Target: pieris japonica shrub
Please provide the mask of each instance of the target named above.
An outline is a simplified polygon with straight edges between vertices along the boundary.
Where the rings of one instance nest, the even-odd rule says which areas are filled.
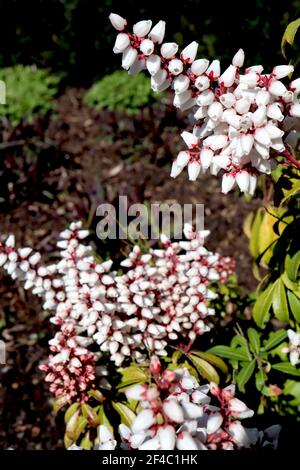
[[[263,65],[244,66],[244,50],[238,50],[229,66],[222,70],[218,60],[209,61],[205,58],[197,58],[198,43],[192,42],[179,53],[177,44],[164,42],[165,22],[161,21],[153,26],[150,20],[140,21],[130,28],[125,19],[112,13],[109,20],[118,32],[113,53],[122,54],[122,67],[132,75],[146,69],[150,73],[152,90],[159,92],[170,89],[174,92],[174,106],[191,113],[191,120],[195,123],[192,132],[185,131],[181,135],[188,149],[181,149],[173,164],[170,176],[176,178],[187,166],[189,179],[194,182],[197,177],[208,170],[214,175],[222,172],[222,192],[227,193],[236,186],[244,193],[254,194],[258,176],[263,174],[261,186],[264,192],[264,207],[247,217],[244,229],[250,240],[250,250],[254,260],[253,273],[260,283],[255,294],[248,299],[253,308],[253,320],[248,321],[242,316],[238,317],[239,323],[230,330],[231,345],[216,345],[207,351],[230,361],[232,379],[242,393],[257,389],[257,405],[259,414],[273,409],[282,414],[291,413],[297,415],[300,401],[299,369],[300,291],[299,206],[300,182],[299,141],[300,79],[292,77],[294,69],[293,64],[276,66],[265,73]],[[282,52],[285,57],[285,44],[293,45],[295,34],[300,24],[299,20],[288,25],[282,41]]]
[[[29,289],[43,300],[43,308],[51,312],[51,322],[57,326],[57,332],[50,342],[50,355],[47,363],[41,365],[41,370],[45,372],[45,378],[56,398],[55,410],[67,404],[72,406],[67,412],[66,446],[73,444],[88,425],[96,426],[106,420],[102,404],[105,400],[102,389],[111,392],[113,380],[115,389],[119,386],[118,373],[122,376],[121,386],[136,381],[136,371],[131,369],[132,364],[147,364],[152,354],[167,358],[178,345],[202,376],[219,382],[219,376],[213,365],[226,372],[226,365],[215,356],[191,350],[194,343],[213,328],[215,312],[209,302],[218,296],[212,286],[218,282],[226,283],[235,265],[231,259],[209,252],[204,246],[205,231],[195,233],[189,225],[184,226],[186,241],[172,242],[165,236],[161,235],[161,246],[143,253],[137,245],[121,263],[122,273],[112,268],[113,260],[97,263],[91,247],[82,243],[89,231],[82,229],[81,223],[72,223],[70,228],[62,232],[58,244],[60,258],[54,263],[46,265],[41,263],[41,255],[30,248],[16,248],[12,234],[0,247],[0,264],[12,278],[23,281],[25,289]],[[122,414],[123,407],[115,401],[111,406]],[[89,404],[91,400],[102,403],[94,409]],[[72,410],[77,410],[74,418],[69,422],[68,417]],[[138,372],[139,379],[145,379],[145,372]],[[70,430],[76,420],[76,432]]]
[[[107,109],[115,112],[115,110],[125,112],[129,114],[136,114],[144,107],[157,99],[157,95],[153,92],[149,86],[149,79],[142,74],[134,76],[130,82],[128,82],[127,73],[123,71],[117,71],[112,74],[106,76],[92,86],[85,95],[84,101],[89,105],[97,109]]]
[[[110,20],[113,26],[118,32],[113,51],[117,54],[122,54],[122,67],[133,75],[145,69],[150,73],[152,89],[158,93],[170,88],[175,92],[174,105],[183,111],[188,110],[192,111],[194,122],[193,132],[183,131],[182,137],[188,149],[180,151],[172,167],[171,176],[176,178],[187,165],[190,180],[195,181],[200,173],[208,170],[216,176],[222,169],[222,192],[228,193],[236,184],[242,192],[254,194],[258,175],[271,173],[276,166],[279,155],[299,168],[300,164],[294,156],[291,150],[297,148],[297,133],[299,129],[300,103],[298,97],[300,90],[300,79],[293,80],[286,86],[282,81],[294,71],[293,65],[281,65],[274,67],[270,73],[263,73],[263,65],[249,66],[242,70],[244,63],[244,51],[240,49],[234,56],[230,65],[222,71],[218,60],[209,61],[204,58],[196,59],[198,44],[194,41],[179,53],[177,43],[164,42],[165,30],[165,21],[159,21],[153,28],[151,20],[143,20],[136,23],[131,30],[127,24],[127,20],[116,14],[110,14]]]

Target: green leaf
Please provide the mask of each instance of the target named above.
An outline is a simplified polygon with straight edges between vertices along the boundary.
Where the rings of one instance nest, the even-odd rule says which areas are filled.
[[[265,385],[265,383],[267,379],[267,375],[261,370],[260,370],[256,373],[255,378],[256,387],[258,391],[262,391],[262,390]]]
[[[283,35],[281,43],[281,51],[284,57],[286,58],[285,49],[286,43],[290,44],[291,46],[293,45],[296,33],[300,25],[300,19],[298,19],[294,21],[290,23],[289,23]]]
[[[89,432],[87,432],[83,438],[80,443],[80,447],[85,450],[91,450],[93,446],[92,440],[91,442],[89,435]]]
[[[209,349],[208,352],[212,353],[225,358],[233,360],[243,361],[245,362],[250,360],[246,351],[241,348],[234,349],[227,346],[219,345],[220,346],[215,346]]]
[[[255,303],[253,310],[253,317],[256,323],[260,328],[264,328],[266,322],[268,321],[270,314],[269,312],[272,304],[272,300],[273,294],[274,284],[270,284],[258,297]]]
[[[78,409],[80,405],[78,404],[80,403],[74,403],[66,410],[64,418],[65,423],[67,424],[70,419]]]
[[[113,435],[113,427],[110,422],[106,415],[103,404],[99,408],[98,416],[101,424],[105,425],[111,432]]]
[[[112,402],[112,405],[115,410],[119,415],[122,423],[129,427],[131,427],[132,424],[136,416],[134,412],[126,405],[122,403],[118,402]]]
[[[205,360],[222,371],[225,374],[229,373],[228,372],[228,368],[224,361],[218,357],[208,352],[204,352],[196,350],[192,350],[191,353]]]
[[[261,208],[259,208],[256,213],[254,217],[253,222],[251,229],[250,244],[250,251],[253,258],[255,259],[258,257],[260,253],[259,248],[259,237],[260,229],[263,218],[264,210]]]
[[[299,324],[300,322],[300,300],[292,291],[288,290],[287,293],[288,300],[291,311],[295,319]]]
[[[283,329],[280,329],[275,332],[271,332],[268,339],[264,343],[263,348],[265,351],[269,351],[275,347],[283,341],[287,336],[287,332]]]
[[[68,402],[69,404],[69,397],[65,395],[62,395],[55,399],[53,407],[54,412],[55,416],[61,408],[62,409]]]
[[[296,282],[297,282],[298,273],[300,264],[300,250],[292,256],[288,253],[285,259],[285,269],[288,276],[291,281]]]
[[[272,365],[272,369],[274,369],[287,374],[300,377],[300,370],[296,369],[297,368],[290,363],[288,362],[280,362],[282,363],[274,364]]]
[[[216,383],[218,384],[220,380],[217,372],[213,366],[208,362],[195,355],[191,354],[188,355],[188,356],[196,368],[199,374],[203,376],[206,379],[211,382],[211,381]]]
[[[300,289],[299,284],[290,280],[285,271],[281,276],[282,279],[284,283],[287,288],[294,292],[294,294],[300,297]]]
[[[253,351],[257,353],[260,351],[260,336],[258,332],[253,328],[248,328],[247,333],[249,340],[251,346]]]
[[[77,422],[74,434],[74,442],[76,442],[79,437],[86,427],[88,423],[88,420],[82,416],[79,416],[77,420]]]
[[[249,381],[254,372],[256,364],[256,360],[255,359],[243,366],[237,376],[236,381],[237,379],[237,384],[240,390],[240,391],[244,392],[246,383]]]
[[[81,407],[83,416],[87,419],[89,424],[93,427],[97,427],[100,424],[97,412],[89,405],[85,403]]]
[[[148,381],[148,375],[140,368],[136,366],[130,366],[130,367],[122,369],[120,371],[122,375],[122,378],[117,388],[120,391],[125,389],[133,385],[141,383],[144,383]]]
[[[289,322],[289,314],[286,293],[285,286],[281,278],[279,278],[274,284],[272,301],[272,305],[275,317],[279,320],[286,323]]]

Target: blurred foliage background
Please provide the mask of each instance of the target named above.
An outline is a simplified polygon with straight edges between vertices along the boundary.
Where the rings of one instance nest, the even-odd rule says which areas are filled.
[[[251,0],[245,4],[239,0],[221,2],[197,0],[186,0],[179,3],[153,0],[145,2],[138,0],[0,0],[0,9],[2,21],[0,31],[0,68],[18,64],[33,65],[50,68],[54,72],[63,72],[70,85],[88,86],[96,79],[114,70],[116,66],[116,59],[111,52],[115,34],[107,18],[110,11],[118,12],[133,22],[143,18],[155,20],[163,19],[167,21],[167,40],[175,40],[182,45],[196,39],[200,45],[199,53],[209,57],[222,57],[223,61],[229,60],[239,47],[245,48],[248,64],[263,62],[266,66],[281,62],[279,48],[282,35],[287,24],[300,16],[300,0],[279,1]]]

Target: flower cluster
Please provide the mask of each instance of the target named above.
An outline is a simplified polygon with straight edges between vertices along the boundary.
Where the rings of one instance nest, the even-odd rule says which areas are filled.
[[[103,353],[109,353],[109,359],[118,366],[127,358],[141,362],[150,354],[166,355],[169,341],[185,341],[189,347],[198,336],[209,330],[212,326],[211,319],[215,312],[208,304],[217,295],[209,286],[215,281],[225,282],[232,271],[234,264],[230,258],[225,258],[207,251],[203,244],[207,232],[194,233],[190,225],[185,226],[186,241],[172,243],[165,236],[161,236],[162,248],[151,250],[143,255],[137,245],[121,264],[127,272],[121,276],[111,270],[112,260],[97,264],[91,253],[91,247],[82,244],[82,239],[88,235],[88,231],[82,230],[81,223],[72,223],[70,229],[63,231],[59,242],[60,258],[57,263],[47,266],[40,265],[41,255],[28,248],[16,249],[14,239],[11,235],[4,244],[0,244],[0,264],[14,278],[22,279],[26,289],[32,288],[33,293],[44,298],[44,308],[52,312],[51,322],[60,329],[50,343],[51,354],[48,363],[42,366],[52,390],[57,396],[64,395],[70,399],[87,400],[87,393],[95,381],[95,364]],[[101,351],[93,352],[88,348],[92,345],[95,350],[97,342]],[[107,380],[102,376],[102,383],[107,385]]]
[[[274,426],[263,432],[259,431],[255,428],[245,428],[240,421],[253,416],[254,412],[247,407],[243,402],[234,397],[235,389],[233,384],[221,390],[215,383],[199,386],[195,378],[191,376],[187,369],[178,369],[174,371],[166,370],[161,373],[161,366],[159,360],[154,356],[151,361],[150,369],[155,380],[155,385],[137,385],[129,389],[126,394],[127,398],[139,400],[141,409],[130,428],[120,424],[119,431],[123,441],[123,447],[130,449],[149,450],[172,450],[176,448],[180,450],[230,450],[270,445],[276,447],[280,426]],[[216,403],[212,404],[214,398]]]
[[[270,173],[276,166],[275,155],[282,155],[300,168],[300,164],[288,150],[290,146],[297,148],[299,127],[300,105],[298,95],[300,91],[300,78],[291,82],[288,88],[280,81],[293,72],[293,65],[281,65],[274,67],[270,74],[265,74],[261,65],[247,67],[243,73],[244,53],[241,49],[235,54],[229,67],[222,73],[219,60],[196,59],[198,44],[193,42],[183,49],[179,55],[177,43],[163,43],[165,31],[165,22],[161,21],[152,28],[152,21],[140,21],[133,26],[133,34],[127,30],[127,21],[118,15],[111,14],[110,19],[113,26],[119,31],[114,48],[114,53],[122,53],[122,65],[131,75],[147,68],[151,76],[151,85],[154,91],[159,92],[171,87],[175,91],[174,105],[182,110],[193,109],[194,128],[192,133],[184,131],[181,136],[189,149],[180,151],[172,167],[171,176],[175,178],[187,167],[190,181],[195,181],[200,173],[209,170],[215,176],[223,169],[222,192],[227,194],[236,184],[242,192],[253,194],[256,188],[257,174],[262,173]]]
[[[130,428],[122,423],[119,427],[119,432],[122,449],[131,450],[202,450],[232,450],[263,447],[267,446],[276,448],[280,426],[274,425],[263,432],[255,428],[247,428],[242,425],[241,420],[252,417],[254,413],[240,400],[234,396],[235,387],[231,385],[223,389],[213,383],[199,386],[196,379],[192,376],[186,368],[181,369],[161,371],[161,363],[154,355],[151,359],[150,369],[154,380],[153,384],[136,385],[126,390],[127,398],[140,401],[139,411]],[[117,448],[117,442],[111,432],[102,425],[99,431],[99,450],[110,450]],[[79,450],[78,446],[72,446],[69,450]]]
[[[298,333],[290,329],[287,332],[290,343],[289,346],[283,348],[281,352],[289,354],[289,358],[292,365],[295,365],[299,363],[300,353],[300,335],[299,331]]]

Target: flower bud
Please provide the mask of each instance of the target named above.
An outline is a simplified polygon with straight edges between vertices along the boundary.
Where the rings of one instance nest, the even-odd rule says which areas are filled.
[[[196,88],[197,88],[201,91],[203,91],[209,88],[210,84],[210,81],[208,77],[204,75],[202,75],[196,78],[195,83]]]
[[[269,91],[272,95],[280,97],[281,96],[287,91],[286,88],[283,83],[277,80],[273,80],[275,81],[272,81],[269,87]]]
[[[144,55],[149,56],[153,53],[154,49],[154,43],[149,39],[145,39],[141,42],[140,46],[140,50]]]
[[[279,106],[277,103],[273,103],[267,106],[267,116],[272,119],[276,120],[281,121],[284,119],[284,115],[283,115]]]
[[[208,115],[212,120],[217,121],[221,118],[223,112],[223,108],[220,102],[214,102],[209,106],[208,111]]]
[[[150,20],[143,20],[141,21],[140,21],[133,26],[133,31],[135,35],[139,37],[143,37],[147,35],[148,34],[150,30],[152,25],[152,21]]]
[[[173,85],[175,93],[177,93],[177,94],[185,92],[189,87],[190,82],[189,78],[185,75],[182,74],[182,75],[177,76],[174,80]]]
[[[194,146],[198,145],[199,141],[199,139],[193,134],[189,132],[185,131],[184,130],[181,134],[181,136],[184,141],[188,147],[188,148],[192,148]]]
[[[195,61],[194,61],[191,66],[191,71],[194,75],[198,76],[203,74],[207,69],[209,64],[209,61],[206,59],[199,59]]]
[[[127,24],[127,20],[123,18],[120,15],[112,13],[109,16],[109,18],[113,27],[117,30],[119,31],[123,31]]]
[[[191,435],[188,431],[183,431],[178,434],[176,442],[176,446],[178,450],[198,450],[198,446],[195,441]]]
[[[114,53],[116,54],[124,52],[125,49],[130,45],[130,41],[129,36],[125,33],[119,33],[116,38],[115,44],[113,50]]]
[[[299,93],[300,91],[300,78],[296,79],[290,83],[290,89],[294,92]]]
[[[267,91],[263,90],[259,90],[256,95],[255,99],[257,106],[266,106],[270,101],[270,93]]]
[[[164,38],[165,32],[165,27],[166,23],[164,21],[160,20],[152,29],[149,34],[149,38],[155,43],[161,44]]]
[[[221,95],[219,99],[223,106],[227,108],[230,108],[235,104],[236,100],[236,99],[233,93],[228,93]]]
[[[158,436],[160,441],[160,448],[166,450],[174,450],[176,437],[176,433],[174,427],[170,425],[166,425],[164,426],[160,426],[157,433]]]
[[[154,415],[152,410],[148,409],[145,409],[138,414],[134,420],[131,427],[133,432],[136,433],[149,429],[150,427],[156,423],[156,419]]]
[[[255,73],[251,73],[251,72],[249,73],[244,75],[240,75],[239,79],[240,83],[242,83],[247,84],[250,88],[254,88],[257,84],[259,79],[258,75]]]
[[[226,87],[231,87],[233,84],[235,80],[236,74],[236,67],[232,65],[231,64],[219,78],[219,83],[225,86]]]
[[[176,400],[171,398],[172,399],[166,400],[164,401],[163,405],[163,409],[165,413],[171,421],[175,422],[180,424],[184,422],[184,416],[182,408]]]
[[[191,43],[182,50],[181,55],[181,59],[189,63],[191,63],[194,61],[197,54],[198,47],[198,43],[194,41]]]
[[[161,60],[159,56],[155,54],[153,54],[149,56],[146,61],[146,65],[147,69],[151,76],[155,75],[160,69],[161,64]]]
[[[129,47],[123,52],[122,61],[122,67],[126,70],[127,70],[132,66],[135,61],[137,57],[137,50],[131,47]]]
[[[245,114],[249,111],[251,104],[251,102],[250,101],[244,98],[240,98],[242,99],[237,100],[235,104],[235,109],[237,113],[241,114]]]
[[[196,161],[194,161],[188,164],[188,170],[189,180],[192,181],[196,181],[201,169],[201,165]]]
[[[249,174],[247,171],[243,171],[238,172],[235,177],[237,185],[239,186],[241,192],[248,192],[250,183],[250,179]]]
[[[221,192],[225,194],[232,190],[235,184],[235,178],[232,174],[228,173],[225,173],[222,178],[222,181]]]
[[[149,366],[151,374],[154,376],[158,375],[160,373],[161,369],[161,364],[157,356],[152,356],[150,362],[150,366]]]
[[[200,155],[201,166],[202,166],[204,170],[208,169],[209,168],[212,161],[214,155],[213,151],[209,149],[203,148]]]
[[[208,106],[213,103],[215,97],[213,92],[212,91],[207,89],[208,90],[204,90],[197,98],[197,104],[200,106]]]
[[[280,66],[275,66],[272,73],[277,80],[279,80],[289,75],[294,72],[294,67],[291,65],[278,65]]]
[[[300,117],[300,104],[298,103],[296,103],[292,105],[289,110],[290,115],[294,117]]]
[[[207,68],[206,72],[207,76],[217,79],[220,75],[220,64],[219,60],[213,60],[208,68]]]
[[[257,128],[254,134],[254,137],[256,141],[263,145],[267,147],[271,144],[271,140],[269,135],[266,129],[262,127],[261,128]]]
[[[168,70],[174,75],[178,75],[182,73],[183,69],[183,64],[181,60],[177,59],[173,59],[169,62],[168,66]]]
[[[242,67],[244,63],[245,55],[243,49],[239,49],[235,55],[234,56],[232,60],[232,65],[236,67]]]
[[[178,50],[178,45],[175,43],[163,43],[161,47],[161,55],[166,59],[170,59],[175,56]]]
[[[183,168],[184,167],[178,166],[178,165],[176,161],[174,161],[172,165],[170,176],[173,178],[175,178],[182,172]]]

